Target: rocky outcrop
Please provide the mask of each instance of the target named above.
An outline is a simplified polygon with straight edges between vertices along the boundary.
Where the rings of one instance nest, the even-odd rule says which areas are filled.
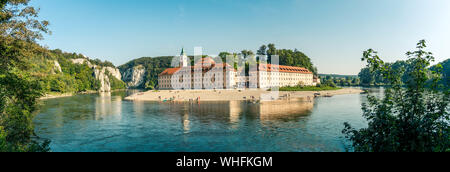
[[[58,61],[56,59],[54,62],[54,66],[52,72],[52,73],[56,74],[57,73],[61,73],[62,71],[61,67]]]
[[[111,90],[110,79],[108,75],[106,73],[106,68],[95,68],[94,71],[94,75],[96,79],[100,81],[100,87],[98,91],[101,92],[110,92]]]
[[[78,58],[80,59],[71,59],[72,63],[77,64],[85,64],[85,63],[91,68],[97,67],[96,66],[91,64],[88,59],[82,58]]]
[[[100,87],[98,91],[101,92],[110,92],[111,90],[111,86],[110,79],[107,73],[111,74],[109,75],[116,78],[119,80],[123,79],[122,78],[121,74],[119,70],[119,69],[111,67],[101,67],[90,63],[88,59],[81,58],[79,59],[72,59],[71,61],[75,64],[86,64],[91,68],[94,70],[94,77],[98,80],[100,81]]]
[[[145,67],[141,65],[131,68],[126,70],[123,74],[122,80],[126,83],[129,88],[142,88],[144,84],[144,80],[146,71]]]
[[[119,80],[122,80],[122,76],[119,69],[111,67],[105,67],[102,69],[104,69],[110,73],[111,75]]]

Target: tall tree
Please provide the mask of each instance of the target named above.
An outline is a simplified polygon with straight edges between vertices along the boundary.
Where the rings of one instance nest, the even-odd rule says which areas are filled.
[[[243,57],[244,58],[246,58],[251,55],[254,55],[253,51],[249,50],[243,50],[242,49],[241,54]]]
[[[364,52],[363,60],[368,62],[368,68],[372,71],[379,71],[390,87],[387,88],[381,99],[374,96],[368,96],[368,103],[362,105],[363,115],[369,122],[368,127],[358,130],[353,128],[346,122],[343,132],[352,143],[354,150],[360,152],[444,152],[450,150],[449,102],[450,98],[448,88],[443,90],[439,82],[442,77],[438,72],[428,70],[429,66],[434,60],[432,53],[424,50],[427,43],[423,40],[417,44],[417,50],[405,54],[409,57],[408,63],[411,63],[411,68],[405,71],[410,78],[406,83],[402,83],[402,70],[396,70],[382,61],[375,50],[370,49]]]
[[[47,27],[49,22],[37,20],[38,10],[28,5],[29,0],[0,0],[0,101],[0,151],[48,151],[48,142],[41,144],[36,141],[32,121],[33,117],[33,113],[36,109],[36,99],[42,95],[41,90],[37,81],[30,77],[29,73],[26,72],[29,66],[25,60],[34,53],[42,53],[44,49],[37,45],[35,41],[43,38],[42,33],[49,33]]]
[[[277,50],[275,44],[271,44],[273,43],[269,44],[268,44],[267,48],[268,46],[268,48],[266,52],[266,53],[268,57],[267,61],[269,62],[267,63],[271,63],[272,59],[272,56],[277,54]]]
[[[360,75],[358,75],[361,81],[361,84],[364,85],[369,86],[373,84],[374,82],[374,78],[372,74],[373,74],[370,70],[369,68],[363,68],[359,74]]]
[[[266,45],[262,45],[257,51],[257,55],[266,55],[267,47]]]

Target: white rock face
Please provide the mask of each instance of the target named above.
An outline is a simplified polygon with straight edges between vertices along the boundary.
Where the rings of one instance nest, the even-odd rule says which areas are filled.
[[[119,80],[123,79],[122,78],[122,76],[119,69],[110,67],[106,67],[103,69],[105,69],[113,76]]]
[[[88,66],[92,68],[93,67],[94,67],[87,59],[81,58],[79,59],[71,59],[71,61],[75,64],[85,64],[83,63],[87,62]]]
[[[102,68],[96,65],[92,65],[87,59],[79,58],[81,59],[72,59],[72,62],[75,64],[83,64],[87,63],[87,64],[90,68],[94,69],[94,75],[96,79],[100,81],[100,85],[99,92],[110,92],[111,90],[111,85],[109,79],[110,79],[108,75],[106,73],[107,70],[111,75],[121,81],[122,77],[119,69],[111,67],[102,67]]]
[[[55,59],[54,64],[53,73],[58,73],[56,72],[61,73],[62,71],[61,67],[58,61],[56,60]]]
[[[109,78],[107,74],[106,76],[106,68],[100,68],[102,69],[95,68],[94,71],[94,75],[97,80],[99,80],[101,84],[100,85],[99,92],[110,92],[111,90],[111,88]]]
[[[126,81],[127,86],[130,88],[137,88],[143,86],[144,82],[144,79],[146,71],[145,67],[144,67],[141,65],[137,66],[133,67],[135,68],[131,68],[124,72],[123,76],[122,78],[125,83]]]

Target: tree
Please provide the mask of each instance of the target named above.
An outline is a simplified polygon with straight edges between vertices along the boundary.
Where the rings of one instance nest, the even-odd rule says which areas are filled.
[[[443,70],[441,72],[443,76],[443,80],[440,82],[445,85],[445,88],[450,88],[450,59],[448,59],[436,65],[431,68],[432,71],[439,72],[439,70]]]
[[[244,59],[251,55],[254,55],[253,51],[249,50],[243,50],[241,51],[241,55],[242,55]]]
[[[266,55],[267,46],[266,45],[262,45],[257,51],[257,55]]]
[[[42,53],[43,48],[35,44],[36,39],[42,39],[42,33],[49,33],[47,27],[49,22],[36,20],[38,12],[35,8],[28,6],[29,0],[0,0],[0,99],[0,152],[8,151],[9,152],[32,152],[49,151],[48,146],[48,141],[41,143],[37,141],[32,121],[33,117],[33,113],[36,109],[36,99],[42,95],[39,81],[34,79],[26,72],[30,65],[26,61],[27,57],[35,53]]]
[[[218,56],[221,58],[222,62],[226,62],[227,55],[228,56],[233,55],[231,53],[227,52],[221,52],[221,54],[220,52]]]
[[[369,122],[368,128],[364,128],[359,130],[353,128],[346,122],[343,132],[352,143],[355,151],[360,152],[442,152],[449,151],[450,146],[449,123],[449,92],[438,84],[442,77],[440,72],[430,71],[429,67],[434,58],[431,52],[424,51],[427,43],[423,40],[417,44],[417,51],[405,53],[409,58],[408,62],[411,66],[410,70],[402,71],[394,70],[391,65],[386,65],[377,54],[374,50],[370,49],[364,52],[363,61],[368,61],[368,68],[372,71],[379,70],[383,78],[387,81],[390,86],[386,90],[383,97],[379,98],[369,95],[367,104],[362,104],[363,115]],[[410,76],[409,80],[403,85],[401,74],[404,72]]]
[[[277,54],[277,50],[275,46],[275,44],[268,44],[267,48],[268,46],[268,48],[266,52],[266,53],[268,57],[267,61],[269,62],[267,63],[272,63],[271,58],[272,60],[272,56]]]
[[[372,73],[369,68],[363,68],[359,74],[360,75],[358,75],[361,81],[361,84],[364,85],[369,86],[373,84],[374,82],[374,76],[373,78]]]

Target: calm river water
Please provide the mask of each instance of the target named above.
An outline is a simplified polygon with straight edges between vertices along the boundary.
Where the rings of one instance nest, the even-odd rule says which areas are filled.
[[[36,133],[41,137],[51,139],[51,149],[55,152],[84,152],[88,151],[103,152],[132,152],[136,151],[153,152],[229,152],[275,152],[346,151],[347,143],[341,133],[345,121],[356,127],[366,127],[366,122],[362,117],[361,104],[366,101],[366,95],[342,95],[329,98],[319,98],[312,102],[305,102],[291,101],[256,104],[241,102],[215,102],[196,104],[176,104],[152,102],[136,102],[124,101],[123,98],[130,92],[118,92],[114,93],[98,95],[94,94],[47,100],[43,101],[40,111],[35,120]]]

